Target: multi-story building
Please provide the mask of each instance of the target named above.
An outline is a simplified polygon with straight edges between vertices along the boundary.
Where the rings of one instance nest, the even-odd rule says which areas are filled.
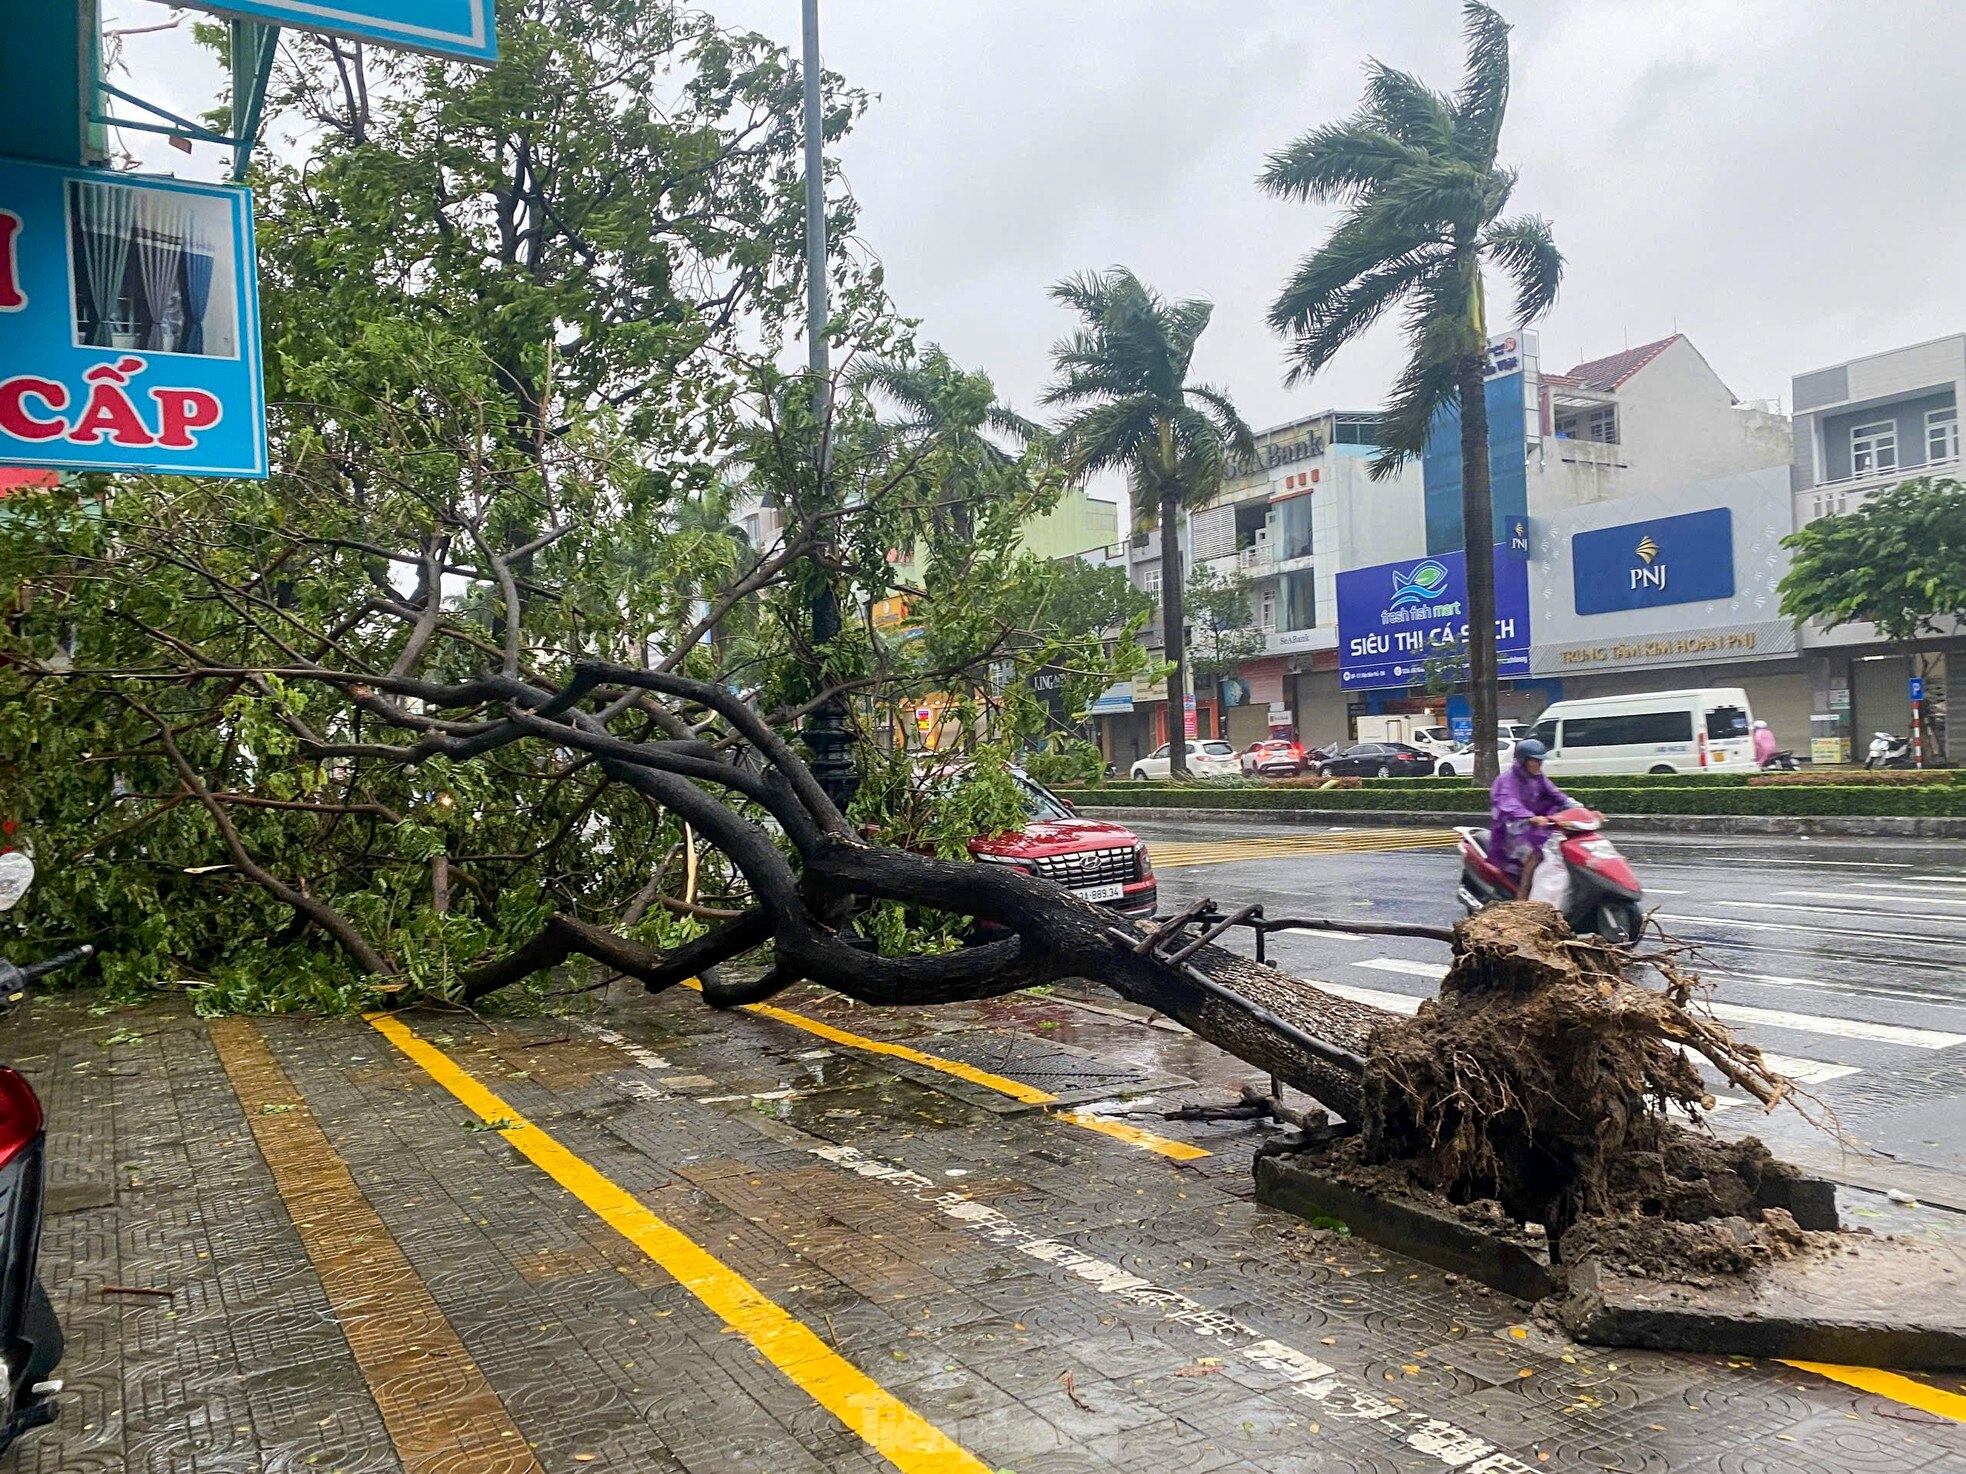
[[[1796,525],[1857,510],[1874,493],[1913,476],[1961,476],[1959,409],[1966,386],[1966,334],[1957,334],[1795,375],[1791,387],[1793,412],[1793,517]],[[1909,657],[1886,646],[1871,624],[1850,624],[1831,630],[1805,625],[1800,639],[1808,658],[1815,712],[1830,719],[1820,724],[1860,752],[1872,730],[1906,731],[1909,721]],[[1966,643],[1955,630],[1934,643],[1925,660],[1926,719],[1943,725],[1948,674],[1966,675]]]
[[[1780,618],[1775,587],[1788,563],[1781,541],[1791,530],[1789,421],[1772,405],[1740,402],[1685,336],[1679,334],[1553,373],[1543,371],[1536,334],[1524,332],[1494,342],[1487,388],[1503,717],[1530,719],[1552,700],[1676,686],[1735,685],[1798,746],[1806,745],[1813,696],[1793,625]],[[1412,641],[1410,567],[1357,569],[1342,592],[1341,679],[1361,710],[1407,710],[1440,705],[1444,695],[1418,689],[1420,660],[1399,657],[1398,640]],[[1460,597],[1461,489],[1459,414],[1448,412],[1436,426],[1423,456],[1426,548],[1449,628]],[[1448,699],[1450,717],[1466,703]]]
[[[1255,457],[1236,469],[1206,506],[1194,510],[1183,523],[1184,568],[1203,568],[1244,585],[1261,648],[1228,680],[1196,680],[1197,728],[1243,746],[1276,730],[1290,730],[1309,740],[1327,740],[1343,735],[1344,703],[1337,693],[1337,638],[1334,581],[1341,567],[1421,552],[1420,479],[1417,464],[1381,481],[1369,480],[1368,465],[1375,453],[1376,412],[1330,410],[1259,433]],[[1166,741],[1169,732],[1164,683],[1137,682],[1126,710],[1115,693],[1100,709],[1102,742],[1119,769]],[[1133,582],[1159,600],[1160,533],[1135,533],[1127,549]],[[1143,638],[1156,656],[1166,647],[1158,619]]]

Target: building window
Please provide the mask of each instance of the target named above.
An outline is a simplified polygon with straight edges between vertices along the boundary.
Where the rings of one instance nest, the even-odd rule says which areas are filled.
[[[1556,418],[1553,428],[1557,437],[1607,444],[1618,444],[1617,410],[1615,405],[1606,405]]]
[[[1926,436],[1926,459],[1928,463],[1955,460],[1959,457],[1958,419],[1956,406],[1927,411],[1925,418]]]
[[[1333,429],[1333,440],[1338,444],[1377,446],[1379,442],[1378,435],[1378,421],[1374,418],[1363,419],[1341,416],[1336,419]]]
[[[1284,574],[1280,582],[1284,605],[1276,627],[1287,631],[1312,629],[1316,623],[1315,581],[1313,571],[1306,570]]]
[[[1273,504],[1273,531],[1269,541],[1274,557],[1285,559],[1312,556],[1314,549],[1313,525],[1313,497],[1298,497]]]
[[[1851,475],[1861,476],[1896,470],[1898,466],[1896,421],[1887,421],[1855,426],[1851,431]]]
[[[1143,571],[1143,579],[1142,586],[1145,593],[1158,605],[1160,601],[1162,582],[1161,570],[1157,567],[1151,567]]]

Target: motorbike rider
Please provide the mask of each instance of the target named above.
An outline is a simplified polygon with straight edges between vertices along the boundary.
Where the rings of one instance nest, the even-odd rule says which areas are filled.
[[[1753,724],[1753,755],[1756,766],[1764,769],[1780,750],[1778,740],[1766,721],[1757,719]]]
[[[1543,774],[1543,762],[1548,750],[1540,740],[1529,738],[1515,744],[1512,763],[1499,774],[1491,787],[1491,827],[1488,850],[1492,862],[1505,873],[1516,872],[1517,898],[1527,898],[1535,868],[1541,857],[1542,831],[1549,827],[1551,815],[1579,805]]]

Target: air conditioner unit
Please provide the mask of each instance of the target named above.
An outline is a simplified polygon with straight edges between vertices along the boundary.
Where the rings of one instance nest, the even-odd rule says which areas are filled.
[[[1265,547],[1269,540],[1271,528],[1266,525],[1257,529],[1254,534],[1254,545],[1259,548]]]

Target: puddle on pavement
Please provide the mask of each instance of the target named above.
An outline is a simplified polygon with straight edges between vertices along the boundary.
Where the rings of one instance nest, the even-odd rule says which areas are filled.
[[[752,1108],[803,1131],[834,1142],[847,1143],[860,1138],[908,1133],[923,1134],[972,1126],[994,1119],[990,1112],[958,1100],[935,1089],[895,1076],[874,1082],[817,1089],[780,1100],[755,1100]]]

